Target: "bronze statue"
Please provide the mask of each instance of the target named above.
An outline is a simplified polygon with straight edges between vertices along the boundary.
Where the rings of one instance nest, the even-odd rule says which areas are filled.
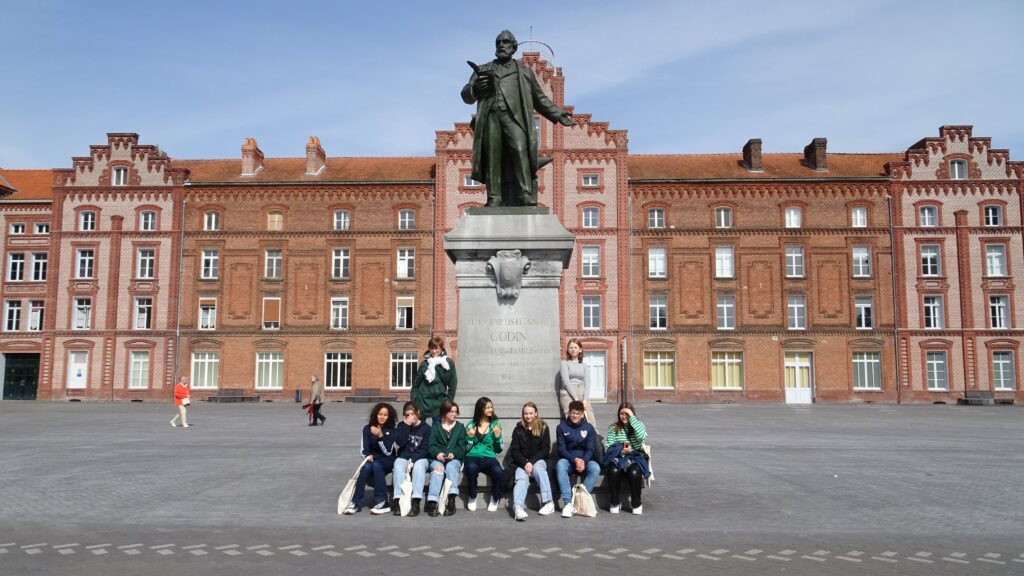
[[[478,66],[469,62],[474,71],[469,82],[462,90],[462,99],[468,104],[477,103],[477,115],[473,122],[474,136],[472,163],[472,178],[487,185],[487,206],[535,206],[537,202],[537,186],[536,171],[551,159],[538,159],[538,139],[533,120],[534,110],[551,121],[567,126],[574,125],[571,114],[554,104],[542,91],[532,70],[512,58],[519,45],[512,33],[504,30],[496,38],[495,61]]]

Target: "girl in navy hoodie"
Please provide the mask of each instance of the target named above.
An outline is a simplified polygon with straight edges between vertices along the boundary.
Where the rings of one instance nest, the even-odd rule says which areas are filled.
[[[428,444],[431,433],[431,426],[420,420],[420,410],[416,402],[410,401],[403,405],[403,421],[397,425],[395,438],[396,456],[393,473],[394,499],[399,499],[407,467],[411,461],[413,468],[410,476],[412,501],[408,516],[419,516],[428,464]],[[401,515],[399,507],[394,506],[392,511],[394,515]]]
[[[361,510],[361,503],[365,494],[365,485],[372,479],[374,486],[374,496],[375,504],[370,512],[376,515],[389,513],[386,475],[392,472],[394,464],[395,438],[397,416],[393,407],[386,403],[377,403],[371,411],[369,421],[362,431],[361,453],[368,460],[360,471],[353,500],[343,513],[347,515],[355,514]]]

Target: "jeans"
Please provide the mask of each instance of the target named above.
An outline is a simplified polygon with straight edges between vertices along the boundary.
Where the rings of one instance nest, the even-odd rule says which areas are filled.
[[[547,462],[542,460],[533,464],[532,476],[537,482],[540,491],[541,503],[546,503],[552,500],[552,493],[546,463]],[[513,501],[515,506],[522,506],[525,510],[525,501],[528,491],[530,478],[527,474],[524,468],[520,467],[515,470],[515,481],[513,493]]]
[[[413,468],[410,477],[412,484],[411,494],[413,499],[422,499],[423,495],[426,473],[429,462],[427,458],[422,458],[413,462]],[[404,479],[406,470],[409,460],[404,458],[396,458],[393,471],[393,490],[394,498],[399,498],[401,488],[404,483]]]
[[[381,457],[377,456],[372,462],[367,462],[361,469],[357,481],[355,492],[353,496],[353,503],[359,506],[364,498],[365,492],[365,487],[370,481],[372,476],[374,491],[374,500],[376,504],[387,500],[387,482],[386,475],[392,472],[393,466],[391,459]]]
[[[563,458],[558,460],[556,467],[556,477],[563,503],[568,504],[572,498],[572,487],[570,484],[570,473],[576,474],[574,466],[566,459]],[[593,493],[593,490],[601,471],[599,463],[593,460],[586,462],[585,472],[583,483],[588,492]]]
[[[459,483],[462,463],[456,459],[449,461],[446,464],[436,459],[429,463],[430,471],[430,482],[427,499],[434,502],[438,501],[443,484],[444,479],[448,479],[451,483],[449,494],[457,495],[459,491],[458,487]],[[443,472],[438,472],[437,467],[442,467]]]
[[[468,487],[468,496],[470,500],[476,498],[477,492],[478,474],[482,472],[490,478],[492,486],[491,497],[496,501],[501,499],[503,495],[502,486],[504,482],[504,471],[496,458],[467,457],[465,464]]]

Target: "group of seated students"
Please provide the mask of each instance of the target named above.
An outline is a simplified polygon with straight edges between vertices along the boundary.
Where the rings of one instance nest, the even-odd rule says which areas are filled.
[[[504,448],[503,430],[489,398],[482,397],[476,402],[472,419],[467,426],[458,421],[459,405],[451,400],[445,400],[440,409],[440,420],[433,427],[420,420],[420,410],[415,402],[405,402],[401,423],[390,403],[376,404],[362,433],[362,453],[367,461],[360,470],[353,499],[343,513],[349,515],[360,512],[367,484],[373,481],[375,502],[370,513],[401,515],[398,499],[410,464],[411,502],[407,516],[420,515],[426,476],[429,471],[429,482],[424,510],[430,517],[455,515],[460,476],[465,470],[468,495],[466,510],[476,512],[478,505],[478,477],[481,472],[490,478],[491,491],[486,510],[496,512],[503,498],[506,474],[515,475],[511,512],[518,522],[527,519],[526,498],[531,477],[536,481],[540,495],[539,515],[550,515],[556,510],[548,470],[548,461],[552,450],[551,433],[534,402],[526,402],[522,408],[521,419],[512,432],[506,470],[497,458]],[[630,494],[630,508],[633,514],[642,514],[641,493],[645,478],[650,475],[649,458],[644,449],[647,432],[633,405],[627,402],[620,404],[615,422],[609,427],[603,444],[604,454],[599,462],[598,436],[593,424],[584,419],[585,407],[582,401],[569,402],[567,417],[555,429],[557,457],[555,472],[562,503],[562,518],[573,517],[571,475],[578,475],[588,493],[592,494],[600,474],[606,475],[610,499],[609,512],[620,513],[622,480],[626,478]],[[389,502],[386,475],[393,474],[393,503]],[[446,479],[450,482],[447,494],[441,494]]]

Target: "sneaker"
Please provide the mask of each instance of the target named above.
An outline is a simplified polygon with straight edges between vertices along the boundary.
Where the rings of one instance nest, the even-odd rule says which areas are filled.
[[[391,509],[387,501],[384,501],[377,504],[371,509],[371,513],[375,515],[379,515],[386,514],[391,511]]]
[[[175,421],[171,421],[170,424],[171,427],[176,427],[178,426],[176,422]]]
[[[609,512],[612,514],[619,514],[621,510],[621,505],[614,505],[609,507]]]
[[[514,514],[515,520],[520,521],[525,521],[528,515],[524,509],[520,506],[516,506]]]
[[[359,512],[362,509],[354,503],[350,503],[346,509],[343,512],[344,515],[353,515]]]
[[[541,507],[538,513],[543,516],[549,515],[553,513],[555,509],[554,502],[553,500],[549,501]]]
[[[478,496],[467,500],[467,510],[470,511],[476,511],[477,509],[477,504]]]
[[[642,505],[632,508],[632,513],[635,515],[641,515],[643,514],[643,510]]]
[[[497,500],[491,497],[488,504],[487,509],[488,512],[494,512],[498,510],[500,500],[501,499]]]
[[[574,513],[573,507],[571,503],[566,503],[563,507],[561,515],[564,518],[571,518]]]
[[[184,428],[188,428],[192,426],[188,424],[187,424],[183,424],[182,427]]]

